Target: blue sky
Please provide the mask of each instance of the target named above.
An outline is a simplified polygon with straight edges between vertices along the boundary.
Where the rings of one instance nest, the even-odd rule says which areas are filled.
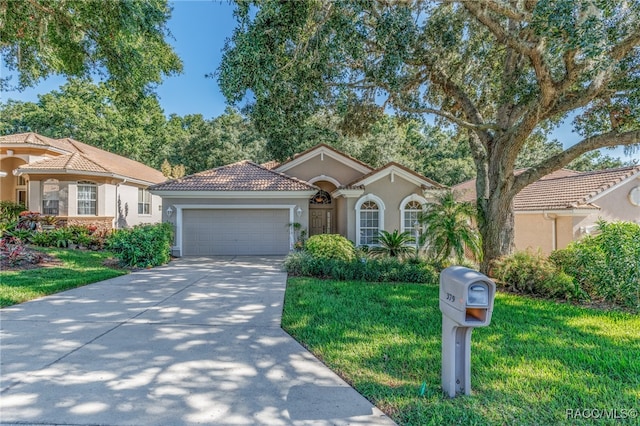
[[[172,17],[168,24],[174,39],[169,41],[183,62],[184,71],[181,75],[167,78],[157,89],[160,102],[167,116],[174,113],[181,116],[189,114],[201,114],[206,118],[213,118],[223,113],[226,106],[224,97],[220,91],[215,78],[205,78],[206,74],[215,72],[221,60],[225,40],[232,35],[235,24],[233,14],[234,6],[225,0],[178,0],[173,2]],[[0,94],[0,101],[5,102],[9,99],[37,102],[39,94],[44,94],[59,88],[66,80],[61,77],[53,77],[32,88],[27,89],[22,92],[8,92]],[[569,120],[551,136],[563,142],[566,148],[580,139],[571,132],[571,125]],[[606,155],[619,156],[626,160],[633,159],[640,161],[640,150],[630,157],[624,155],[622,148],[614,150],[605,150]],[[2,73],[8,72],[2,67]]]

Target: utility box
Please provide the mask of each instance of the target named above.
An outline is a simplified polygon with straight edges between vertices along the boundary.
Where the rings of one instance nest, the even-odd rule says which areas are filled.
[[[442,271],[440,277],[439,307],[443,315],[442,322],[442,382],[443,390],[451,397],[455,397],[459,393],[471,395],[470,364],[471,336],[472,328],[489,326],[491,319],[495,294],[495,283],[483,274],[465,267],[453,266]]]

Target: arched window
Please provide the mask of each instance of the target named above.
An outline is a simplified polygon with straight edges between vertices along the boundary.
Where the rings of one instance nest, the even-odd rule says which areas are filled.
[[[77,215],[97,215],[97,185],[92,182],[80,181],[77,186]]]
[[[310,200],[310,204],[323,205],[331,204],[332,200],[331,195],[327,192],[323,190],[319,190]]]
[[[419,214],[423,211],[423,207],[426,203],[425,199],[415,194],[412,194],[404,199],[400,204],[401,218],[401,232],[408,231],[412,233],[415,231],[415,225],[418,220]]]
[[[370,194],[361,198],[356,204],[356,223],[357,241],[358,245],[375,245],[375,240],[379,234],[380,230],[384,229],[384,204],[381,199],[374,195]]]
[[[56,179],[49,179],[43,182],[42,189],[42,213],[45,215],[60,215],[59,209],[60,189],[59,181]]]

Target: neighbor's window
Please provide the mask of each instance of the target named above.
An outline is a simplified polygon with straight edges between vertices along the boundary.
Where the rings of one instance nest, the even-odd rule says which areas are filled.
[[[151,214],[151,194],[147,189],[139,188],[138,191],[138,214],[147,215]]]
[[[43,204],[42,209],[42,213],[45,215],[59,215],[59,199],[60,187],[58,179],[49,179],[44,182],[42,188],[42,202]]]
[[[97,215],[97,184],[90,182],[79,182],[77,188],[77,200],[78,206],[77,211],[78,215]]]
[[[375,240],[379,233],[379,209],[377,204],[373,201],[365,201],[360,207],[360,233],[359,231],[360,238],[359,245],[370,245],[375,244]]]

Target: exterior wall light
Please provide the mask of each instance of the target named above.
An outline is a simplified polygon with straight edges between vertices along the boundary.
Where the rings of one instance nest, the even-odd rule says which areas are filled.
[[[174,211],[172,207],[170,205],[166,210],[167,217],[170,218],[172,215]]]
[[[296,210],[296,213],[297,217],[301,217],[302,213],[302,211],[301,207],[298,206]]]

